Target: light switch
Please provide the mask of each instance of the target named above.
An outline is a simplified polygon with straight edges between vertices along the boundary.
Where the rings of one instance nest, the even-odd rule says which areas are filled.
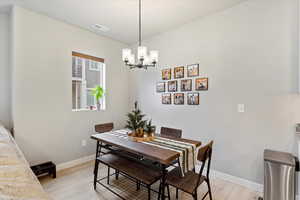
[[[82,146],[86,146],[87,144],[86,140],[82,140],[81,143]]]
[[[238,112],[240,113],[244,113],[245,111],[245,105],[243,104],[238,104]]]

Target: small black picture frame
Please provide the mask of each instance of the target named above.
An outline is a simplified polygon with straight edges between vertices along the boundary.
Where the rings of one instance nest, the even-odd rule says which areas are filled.
[[[166,91],[165,82],[157,82],[156,87],[156,92],[158,93],[165,92]]]
[[[171,94],[169,93],[164,93],[166,94],[162,94],[162,104],[171,104],[172,102],[171,98]]]
[[[190,64],[192,65],[187,65],[187,77],[195,77],[199,76],[199,64]]]
[[[199,93],[195,92],[191,93],[187,93],[187,104],[190,105],[199,105],[200,103],[200,97]]]
[[[173,99],[174,105],[184,105],[184,93],[174,93],[174,95]]]
[[[181,80],[181,91],[184,92],[188,91],[192,91],[192,79],[183,79],[185,80]]]
[[[177,92],[177,80],[171,80],[173,81],[168,81],[168,92]]]

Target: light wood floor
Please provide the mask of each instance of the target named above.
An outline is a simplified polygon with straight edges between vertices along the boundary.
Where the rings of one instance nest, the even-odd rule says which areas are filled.
[[[97,187],[97,191],[94,191],[93,186],[93,162],[89,162],[84,164],[58,172],[56,180],[49,177],[43,177],[39,179],[47,192],[52,196],[54,200],[118,200],[120,199],[98,184]],[[257,200],[259,194],[244,187],[218,179],[212,179],[213,200]],[[135,191],[135,184],[121,176],[117,182],[113,176],[111,179],[111,183],[110,187],[129,200],[147,200],[147,191],[142,187],[140,191]],[[180,191],[179,195],[179,199],[184,200],[192,200],[191,196]],[[101,165],[99,171],[99,177],[102,177],[106,175],[107,171],[105,166]],[[200,200],[206,189],[205,183],[203,186],[200,186],[198,194]],[[175,190],[171,188],[171,199],[175,199]],[[153,193],[152,195],[152,199],[157,199],[157,195]],[[159,185],[154,185],[153,188],[157,189]],[[210,199],[206,196],[206,200]]]

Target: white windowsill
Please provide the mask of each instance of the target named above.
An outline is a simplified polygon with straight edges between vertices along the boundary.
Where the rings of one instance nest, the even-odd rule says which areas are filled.
[[[72,112],[98,112],[105,111],[105,109],[99,109],[101,110],[93,109],[95,110],[85,109],[72,109]]]

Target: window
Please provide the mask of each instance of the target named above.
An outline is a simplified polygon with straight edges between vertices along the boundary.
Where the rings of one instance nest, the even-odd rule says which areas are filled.
[[[93,110],[97,110],[97,102],[95,97],[91,93],[92,89],[99,85],[105,90],[105,66],[104,59],[91,56],[75,52],[72,52],[72,110],[74,111]],[[105,95],[100,101],[100,109],[105,111]]]

